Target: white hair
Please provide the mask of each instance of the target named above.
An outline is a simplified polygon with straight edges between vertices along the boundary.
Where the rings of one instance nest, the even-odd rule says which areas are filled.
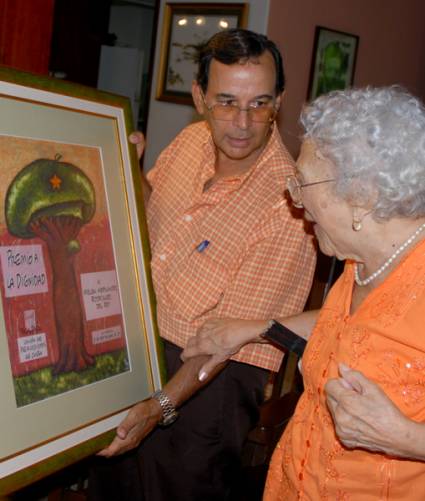
[[[385,220],[395,217],[417,218],[425,215],[425,108],[419,100],[400,87],[391,87],[354,89],[334,92],[321,96],[303,108],[301,122],[305,129],[304,139],[311,139],[320,151],[336,165],[335,189],[338,196],[351,201],[355,200],[360,201],[374,200],[373,216],[377,219]]]

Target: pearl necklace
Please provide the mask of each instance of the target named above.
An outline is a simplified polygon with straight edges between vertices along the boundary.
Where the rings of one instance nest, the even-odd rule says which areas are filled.
[[[415,232],[415,233],[408,238],[388,259],[378,270],[373,273],[368,277],[362,280],[360,279],[359,274],[358,267],[358,263],[354,263],[354,271],[355,281],[357,285],[362,286],[366,285],[375,279],[384,272],[385,269],[393,262],[396,257],[410,245],[425,228],[425,222]]]

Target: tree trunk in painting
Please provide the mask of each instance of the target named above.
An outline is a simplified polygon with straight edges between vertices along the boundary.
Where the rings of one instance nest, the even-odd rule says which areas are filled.
[[[71,249],[69,243],[75,240],[83,223],[79,218],[68,216],[58,216],[56,217],[42,217],[31,223],[30,228],[33,233],[47,244],[53,275],[52,279],[53,287],[53,300],[55,320],[59,347],[59,359],[53,370],[54,375],[72,371],[80,371],[93,364],[95,359],[87,353],[84,343],[84,332],[82,311],[78,288],[73,264],[75,254]]]

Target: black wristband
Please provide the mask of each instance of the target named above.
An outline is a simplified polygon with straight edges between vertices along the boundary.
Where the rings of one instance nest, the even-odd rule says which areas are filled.
[[[279,347],[290,351],[295,353],[298,357],[302,357],[307,342],[306,340],[275,320],[273,320],[270,327],[260,336],[266,339],[271,343]]]

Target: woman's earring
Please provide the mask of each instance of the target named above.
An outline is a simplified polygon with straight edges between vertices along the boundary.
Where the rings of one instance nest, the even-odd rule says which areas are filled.
[[[352,226],[353,231],[357,232],[361,230],[362,228],[362,221],[358,219],[354,218],[353,217]]]

